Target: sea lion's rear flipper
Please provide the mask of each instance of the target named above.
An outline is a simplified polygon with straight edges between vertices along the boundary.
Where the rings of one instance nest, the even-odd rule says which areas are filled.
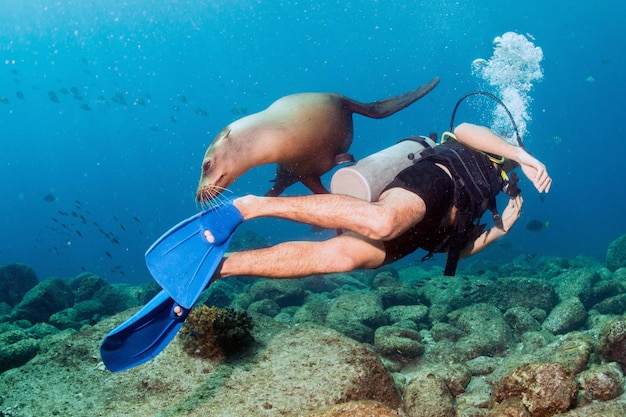
[[[369,103],[361,103],[345,97],[347,103],[349,104],[348,109],[353,112],[359,114],[372,118],[378,119],[387,117],[407,107],[423,97],[435,88],[440,81],[439,77],[435,77],[434,79],[416,89],[401,95],[378,101]]]

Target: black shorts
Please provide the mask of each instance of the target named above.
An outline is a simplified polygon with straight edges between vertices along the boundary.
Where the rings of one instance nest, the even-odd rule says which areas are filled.
[[[435,249],[448,232],[448,228],[441,225],[447,217],[453,202],[454,190],[454,183],[447,173],[430,160],[421,160],[400,172],[396,177],[384,190],[398,187],[405,189],[418,195],[425,201],[426,211],[424,218],[417,224],[395,239],[383,242],[385,247],[386,255],[383,265],[393,262],[413,252],[419,248],[430,250]]]

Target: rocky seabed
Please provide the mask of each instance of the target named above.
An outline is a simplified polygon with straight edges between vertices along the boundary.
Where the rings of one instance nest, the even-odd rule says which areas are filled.
[[[605,264],[586,258],[522,258],[501,266],[476,261],[453,277],[443,277],[440,269],[412,267],[310,277],[298,280],[257,280],[242,278],[220,281],[203,294],[202,303],[248,311],[254,322],[252,346],[236,355],[209,359],[188,355],[178,337],[156,359],[123,373],[107,372],[99,358],[99,345],[105,334],[128,317],[158,290],[154,285],[139,287],[112,285],[92,274],[84,273],[71,280],[52,278],[39,282],[30,267],[15,264],[0,267],[0,416],[347,416],[471,417],[490,416],[625,416],[624,372],[626,365],[626,234],[609,245]]]

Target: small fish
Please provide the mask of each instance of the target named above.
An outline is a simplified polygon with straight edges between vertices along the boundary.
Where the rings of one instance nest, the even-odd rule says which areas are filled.
[[[81,237],[83,236],[81,232],[78,230],[75,231],[78,236]]]
[[[64,211],[59,210],[58,213],[63,216],[67,216],[70,214]]]
[[[16,97],[20,99],[24,99],[25,97],[24,93],[23,92],[18,90],[15,94],[16,94]]]
[[[106,250],[105,254],[108,258],[112,259],[112,255],[107,251]]]
[[[126,231],[126,229],[124,225],[120,223],[119,225],[122,230],[125,231]]]
[[[52,194],[46,194],[43,199],[47,202],[54,202],[58,201],[58,197]]]
[[[63,94],[68,94],[69,92],[69,90],[67,88],[63,87],[58,90]]]
[[[207,116],[208,114],[209,113],[205,110],[199,107],[197,109],[196,107],[195,113],[200,116]]]
[[[179,100],[184,103],[187,103],[188,101],[187,97],[183,95],[179,95]]]
[[[140,219],[136,216],[133,216],[133,220],[136,222],[140,223]]]
[[[54,91],[48,91],[49,99],[53,102],[58,103],[60,102],[58,97]]]
[[[0,98],[0,102],[2,102],[4,104],[9,104],[9,101],[7,97],[3,96],[1,97]]]
[[[534,232],[538,232],[549,227],[549,221],[541,222],[543,221],[537,220],[532,220],[527,223],[526,228],[528,230]]]
[[[90,111],[91,109],[91,108],[88,104],[84,103],[82,104],[81,104],[80,108],[86,111]]]

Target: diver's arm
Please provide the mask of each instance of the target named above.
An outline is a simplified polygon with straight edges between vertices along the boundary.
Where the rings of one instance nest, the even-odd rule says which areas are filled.
[[[503,212],[501,219],[503,226],[503,230],[495,226],[480,235],[475,241],[470,243],[461,253],[461,258],[469,257],[481,251],[494,242],[508,233],[508,232],[519,218],[521,214],[521,209],[523,202],[521,195],[511,199]]]
[[[551,186],[552,180],[548,174],[545,165],[531,155],[522,148],[511,144],[501,138],[489,129],[483,126],[474,125],[469,123],[463,123],[456,127],[454,132],[457,140],[472,148],[509,159],[518,162],[522,170],[539,192],[548,192]]]

